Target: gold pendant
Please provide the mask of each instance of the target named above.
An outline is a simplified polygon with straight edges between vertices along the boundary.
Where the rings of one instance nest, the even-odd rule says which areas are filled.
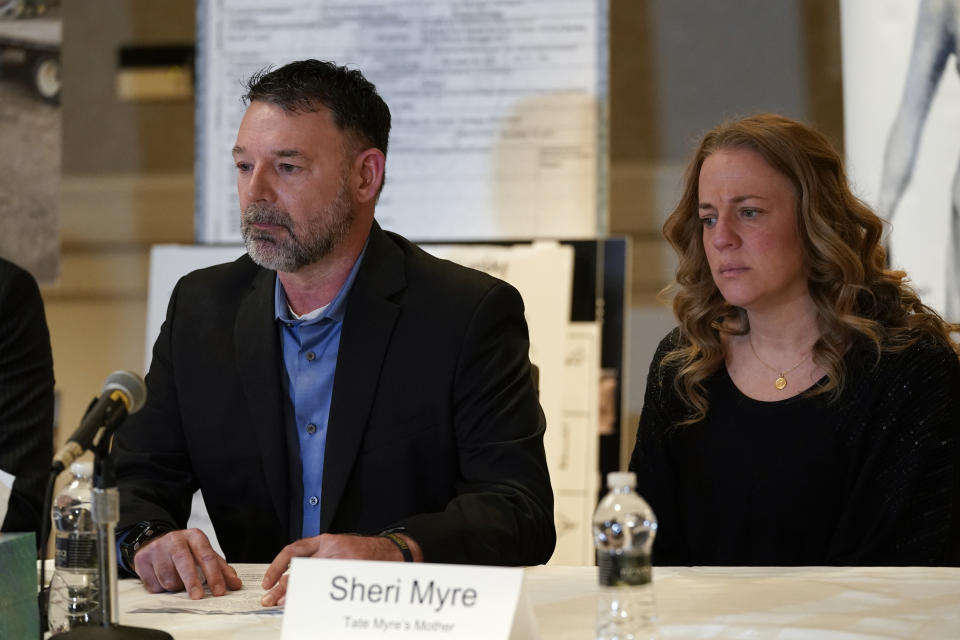
[[[775,383],[775,387],[779,390],[783,390],[787,386],[787,382],[786,378],[781,375],[781,376],[776,379]]]

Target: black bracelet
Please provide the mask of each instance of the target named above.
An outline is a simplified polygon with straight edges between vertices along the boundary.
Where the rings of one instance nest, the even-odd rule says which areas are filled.
[[[409,546],[404,539],[395,533],[391,532],[383,532],[378,536],[388,539],[398,547],[403,557],[404,562],[413,562],[413,557]]]

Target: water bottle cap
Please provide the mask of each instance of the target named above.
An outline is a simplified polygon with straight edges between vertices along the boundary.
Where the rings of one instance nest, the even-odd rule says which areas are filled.
[[[70,470],[73,475],[79,478],[91,478],[93,474],[93,462],[89,461],[78,461],[72,463],[70,466]]]
[[[607,486],[611,489],[623,487],[628,487],[632,489],[636,486],[636,475],[632,472],[610,472],[607,476]]]

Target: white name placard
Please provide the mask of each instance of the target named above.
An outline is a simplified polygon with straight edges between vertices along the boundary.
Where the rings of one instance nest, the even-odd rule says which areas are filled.
[[[341,638],[355,640],[374,638],[417,638],[494,640],[503,639],[537,638],[530,605],[523,595],[523,569],[479,566],[294,558],[291,564],[282,631],[282,640],[300,640],[306,638]]]

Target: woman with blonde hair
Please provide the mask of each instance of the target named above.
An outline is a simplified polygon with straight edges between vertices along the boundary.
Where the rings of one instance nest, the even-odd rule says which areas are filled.
[[[661,342],[651,366],[631,469],[638,474],[638,487],[657,514],[660,525],[653,557],[658,565],[960,565],[960,350],[950,333],[959,330],[923,304],[900,271],[886,270],[880,218],[850,192],[841,159],[823,135],[799,122],[774,114],[761,114],[721,124],[705,134],[689,166],[681,199],[663,229],[679,258],[675,281],[668,289],[679,326]]]

